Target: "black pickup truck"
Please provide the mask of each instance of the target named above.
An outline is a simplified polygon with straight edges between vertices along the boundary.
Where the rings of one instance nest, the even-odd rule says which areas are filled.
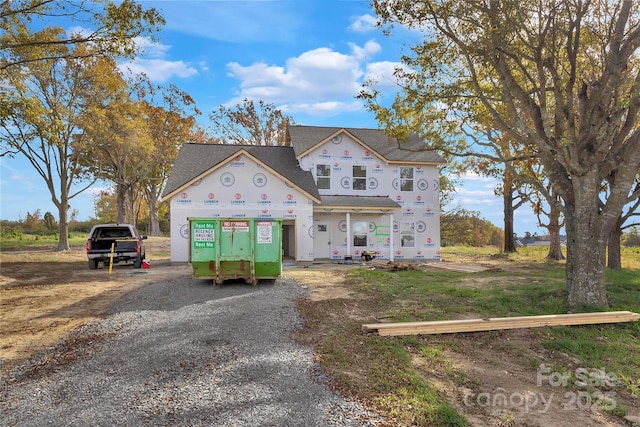
[[[146,257],[144,241],[148,237],[141,235],[133,225],[127,224],[100,224],[94,226],[89,234],[86,245],[86,250],[88,258],[89,269],[97,269],[101,261],[107,267],[113,258],[113,264],[121,262],[133,262],[134,268],[141,268],[143,259]]]

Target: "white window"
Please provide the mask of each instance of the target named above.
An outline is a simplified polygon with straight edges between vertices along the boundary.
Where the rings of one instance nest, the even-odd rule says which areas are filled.
[[[352,226],[353,242],[353,247],[366,247],[367,243],[368,227],[369,227],[368,222],[363,221],[359,222],[353,222]]]
[[[360,190],[364,191],[367,187],[367,183],[366,166],[357,165],[353,165],[353,169],[352,180],[353,190]]]
[[[318,164],[316,168],[316,180],[317,180],[316,184],[318,189],[331,189],[331,166],[324,164]]]
[[[414,176],[414,171],[413,167],[400,167],[400,191],[408,191],[413,192]]]
[[[411,247],[415,247],[415,224],[412,222],[401,222],[400,225],[400,231],[401,247],[405,247],[409,248]]]

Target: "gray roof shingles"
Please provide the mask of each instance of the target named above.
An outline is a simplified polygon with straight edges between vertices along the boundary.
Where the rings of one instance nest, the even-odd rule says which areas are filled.
[[[429,150],[425,142],[415,134],[411,134],[409,140],[401,143],[396,139],[390,138],[383,130],[375,129],[331,127],[305,126],[293,125],[287,128],[297,157],[321,142],[343,130],[350,134],[388,161],[393,162],[406,162],[445,163],[444,159],[434,151]]]
[[[310,195],[317,199],[321,199],[311,172],[300,169],[298,162],[298,156],[331,137],[345,131],[350,134],[389,162],[426,163],[445,163],[444,159],[436,153],[428,150],[424,141],[412,133],[409,141],[401,143],[387,136],[384,131],[375,129],[306,126],[288,126],[292,146],[266,146],[187,143],[182,146],[179,153],[162,195],[163,198],[175,192],[185,185],[236,154],[243,149]],[[347,196],[322,196],[323,205],[360,206],[397,208],[398,204],[385,197]]]
[[[213,144],[205,144],[187,143],[182,146],[162,195],[164,197],[176,191],[189,182],[197,178],[222,162],[234,156],[243,149],[294,184],[315,198],[321,199],[311,172],[300,169],[292,147],[278,146],[233,145]]]

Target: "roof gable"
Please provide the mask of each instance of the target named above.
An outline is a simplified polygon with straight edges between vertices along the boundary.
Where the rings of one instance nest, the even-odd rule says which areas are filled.
[[[245,154],[282,179],[306,194],[315,201],[320,201],[320,197],[311,173],[300,169],[292,147],[212,144],[205,144],[187,143],[182,146],[179,153],[162,195],[163,198],[170,197],[196,181],[225,165],[241,154]]]
[[[389,163],[406,163],[439,164],[446,163],[444,159],[434,151],[426,150],[426,143],[415,134],[411,134],[409,141],[401,143],[396,139],[390,137],[382,130],[376,129],[326,127],[293,125],[288,127],[289,136],[297,158],[299,159],[318,147],[341,136],[341,134],[347,134],[364,147],[374,152]]]

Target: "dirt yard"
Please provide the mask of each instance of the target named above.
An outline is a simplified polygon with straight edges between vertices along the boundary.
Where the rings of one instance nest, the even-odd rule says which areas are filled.
[[[74,248],[69,252],[62,254],[48,249],[10,252],[0,252],[0,355],[0,369],[4,369],[21,359],[56,342],[80,325],[99,318],[112,303],[126,293],[157,279],[189,274],[187,266],[178,267],[172,266],[168,259],[151,259],[151,269],[134,269],[132,264],[115,264],[110,275],[108,269],[102,266],[97,270],[89,270],[84,248]],[[147,252],[168,251],[168,240],[148,244]]]
[[[64,255],[66,262],[60,262],[60,255],[49,250],[33,255],[29,252],[0,252],[0,373],[18,361],[55,343],[79,326],[102,316],[113,302],[124,294],[155,280],[191,275],[188,264],[171,264],[168,259],[150,257],[151,269],[134,269],[131,264],[115,265],[110,275],[107,267],[89,271],[83,248],[75,248]],[[548,384],[537,385],[536,371],[527,367],[523,360],[544,359],[552,366],[578,367],[578,363],[566,355],[545,351],[526,330],[479,334],[453,338],[433,337],[434,344],[454,340],[456,351],[446,353],[450,369],[458,370],[476,386],[470,389],[461,384],[454,384],[444,375],[426,364],[418,354],[413,357],[414,364],[469,421],[472,426],[631,426],[640,425],[640,401],[627,395],[615,397],[627,408],[629,418],[625,421],[597,410],[566,410],[571,396],[566,394],[567,390],[552,387]],[[345,283],[345,270],[356,266],[327,265],[308,268],[286,268],[284,274],[309,288],[309,303],[335,301],[334,307],[345,307],[342,311],[331,313],[332,317],[348,316],[368,324],[373,321],[366,302]],[[480,394],[484,393],[503,393],[512,402],[507,412],[486,404]],[[168,252],[168,240],[148,243],[147,253]],[[476,265],[473,269],[487,268]],[[496,264],[488,268],[501,268]]]

